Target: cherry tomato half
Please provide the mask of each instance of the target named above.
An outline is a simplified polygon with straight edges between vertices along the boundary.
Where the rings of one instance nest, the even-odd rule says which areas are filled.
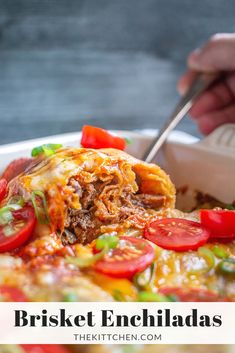
[[[19,158],[17,159],[12,161],[6,168],[2,175],[2,178],[5,178],[8,182],[26,170],[26,169],[31,163],[33,159],[31,158]]]
[[[210,232],[199,223],[183,219],[175,218],[164,218],[166,219],[156,220],[152,222],[145,227],[144,233],[144,237],[150,241],[165,249],[180,251],[196,250],[201,246],[206,243],[210,236]]]
[[[159,292],[164,295],[168,295],[175,296],[176,301],[189,302],[225,302],[229,301],[229,299],[225,297],[221,297],[218,293],[203,289],[197,288],[193,288],[171,287],[164,287],[159,289]]]
[[[120,239],[120,243],[118,247],[111,250],[105,255],[103,259],[96,262],[94,266],[95,270],[107,275],[118,278],[131,278],[135,273],[143,271],[145,269],[153,262],[155,254],[153,248],[146,240],[138,238],[121,236]]]
[[[12,250],[22,245],[28,240],[32,233],[36,223],[36,219],[33,207],[27,206],[23,207],[23,208],[16,211],[12,212],[13,217],[13,221],[6,225],[0,225],[0,252],[4,252]]]
[[[24,302],[28,301],[26,297],[23,292],[19,289],[15,287],[7,285],[0,285],[0,295],[1,301],[8,302]]]
[[[0,201],[2,201],[6,194],[7,190],[7,186],[8,184],[6,179],[5,178],[1,178],[0,181]]]
[[[87,125],[84,125],[82,131],[81,145],[85,148],[91,148],[95,149],[104,148],[115,148],[120,150],[124,150],[126,146],[126,142],[125,139],[111,134],[107,131],[101,128]]]
[[[27,344],[23,344],[19,346],[23,349],[24,353],[69,353],[69,352],[66,348],[61,345],[56,345],[50,344],[52,345],[44,344],[46,345],[40,344],[31,344],[25,345]]]
[[[234,238],[235,234],[235,211],[231,210],[201,210],[200,213],[200,217],[201,223],[203,226],[208,228],[211,232],[211,237],[214,238]]]

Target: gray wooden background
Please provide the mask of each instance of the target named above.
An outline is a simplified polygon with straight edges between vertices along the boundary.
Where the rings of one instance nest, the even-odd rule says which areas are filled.
[[[216,32],[235,31],[235,0],[42,0],[0,0],[0,144],[39,136],[79,130],[84,123],[96,124],[107,128],[130,129],[152,127],[157,128],[168,115],[176,102],[178,97],[175,87],[178,78],[185,68],[185,59],[190,50],[201,44],[212,34]],[[189,119],[185,119],[181,126],[183,130],[196,134],[196,128]]]

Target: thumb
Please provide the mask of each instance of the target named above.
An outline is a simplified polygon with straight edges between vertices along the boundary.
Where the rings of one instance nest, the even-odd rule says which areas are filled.
[[[198,71],[206,72],[221,71],[230,71],[235,70],[235,59],[234,61],[235,53],[235,34],[217,34],[212,36],[210,40],[201,48],[194,51],[188,58],[188,64],[189,68]]]

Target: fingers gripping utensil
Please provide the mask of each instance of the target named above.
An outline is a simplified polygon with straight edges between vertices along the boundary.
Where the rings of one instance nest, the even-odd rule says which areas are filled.
[[[144,160],[149,163],[153,161],[157,153],[167,138],[169,134],[178,124],[191,108],[195,100],[213,83],[218,79],[219,75],[214,73],[206,74],[199,74],[193,82],[185,95],[183,96],[170,117],[160,130],[157,136],[153,141],[144,156]]]

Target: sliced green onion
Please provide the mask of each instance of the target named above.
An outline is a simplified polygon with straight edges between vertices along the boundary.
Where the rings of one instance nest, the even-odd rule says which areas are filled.
[[[94,265],[97,261],[101,260],[110,249],[113,249],[117,247],[119,243],[119,239],[117,236],[104,234],[97,238],[96,241],[96,249],[101,251],[95,255],[84,258],[72,257],[67,257],[66,261],[71,264],[74,264],[81,268],[85,268]]]
[[[134,142],[130,139],[126,137],[123,139],[126,141],[127,145],[129,145],[133,143]]]
[[[170,302],[178,302],[179,300],[178,296],[174,294],[170,294],[166,296]]]
[[[134,284],[137,288],[142,289],[147,289],[145,288],[149,285],[151,277],[150,269],[149,268],[144,271],[140,273],[138,273],[134,276],[133,281]]]
[[[119,242],[119,238],[117,236],[113,235],[110,235],[104,234],[100,236],[96,239],[96,245],[95,245],[97,250],[101,250],[105,248],[112,249],[116,248],[118,246]]]
[[[77,266],[80,268],[86,268],[91,266],[95,264],[97,261],[102,259],[108,251],[109,250],[108,248],[104,248],[102,251],[92,256],[87,257],[85,258],[71,257],[67,257],[65,260],[67,263],[76,265]]]
[[[9,200],[7,205],[9,205],[7,206],[13,205],[15,204],[21,206],[19,207],[24,207],[25,203],[25,201],[23,197],[21,196],[16,195],[14,196]]]
[[[138,301],[143,302],[166,302],[170,301],[168,297],[159,293],[150,292],[146,291],[143,291],[138,293]]]
[[[45,145],[38,146],[32,149],[31,154],[32,157],[36,157],[42,153],[46,155],[47,157],[53,155],[57,149],[58,149],[64,146],[61,144],[43,144]]]
[[[42,146],[38,146],[38,147],[33,148],[31,152],[31,156],[34,157],[38,156],[39,154],[43,153],[43,151]]]
[[[44,155],[48,157],[54,154],[55,154],[56,149],[55,149],[48,145],[43,145],[42,148]]]
[[[209,249],[205,247],[200,247],[198,250],[198,252],[199,256],[203,258],[206,262],[208,265],[207,271],[208,270],[209,270],[213,268],[215,264],[215,258],[213,252]]]
[[[228,252],[221,246],[215,245],[212,250],[216,257],[221,258],[221,259],[228,258],[229,256]]]
[[[3,228],[3,232],[6,237],[10,237],[13,233],[14,235],[14,230],[10,223],[13,221],[13,217],[12,212],[18,210],[22,208],[22,203],[8,203],[7,205],[1,208],[0,209],[0,225],[4,226]],[[13,202],[13,200],[10,201]]]
[[[33,206],[35,211],[35,214],[39,223],[43,224],[47,224],[51,221],[50,220],[47,207],[47,203],[45,195],[42,191],[38,190],[31,192],[31,197]],[[43,218],[40,211],[40,208],[38,207],[36,198],[37,196],[41,198],[43,204],[44,216]]]
[[[233,258],[230,258],[226,259],[222,261],[218,264],[218,268],[223,274],[230,275],[235,275],[235,259]]]
[[[139,289],[146,290],[150,290],[152,287],[155,278],[155,274],[156,264],[154,263],[144,271],[140,273],[138,273],[134,276],[133,281],[134,285]]]
[[[0,210],[0,225],[5,225],[9,223],[13,220],[12,212],[8,209],[6,209],[5,207]]]
[[[63,301],[66,302],[74,302],[78,301],[78,297],[75,293],[71,292],[67,293],[65,293],[64,296]]]
[[[12,211],[14,211],[18,210],[22,208],[20,205],[16,204],[9,204],[1,208],[0,209],[0,225],[5,225],[11,222],[13,219]]]
[[[8,237],[12,236],[15,232],[14,228],[11,226],[7,224],[7,225],[4,226],[3,231],[5,236]]]
[[[4,213],[6,211],[16,211],[22,208],[19,204],[7,204],[7,205],[3,207],[0,209],[0,213],[2,212]]]
[[[124,302],[126,301],[126,297],[119,289],[115,289],[112,294],[113,298],[117,301],[120,302]]]

